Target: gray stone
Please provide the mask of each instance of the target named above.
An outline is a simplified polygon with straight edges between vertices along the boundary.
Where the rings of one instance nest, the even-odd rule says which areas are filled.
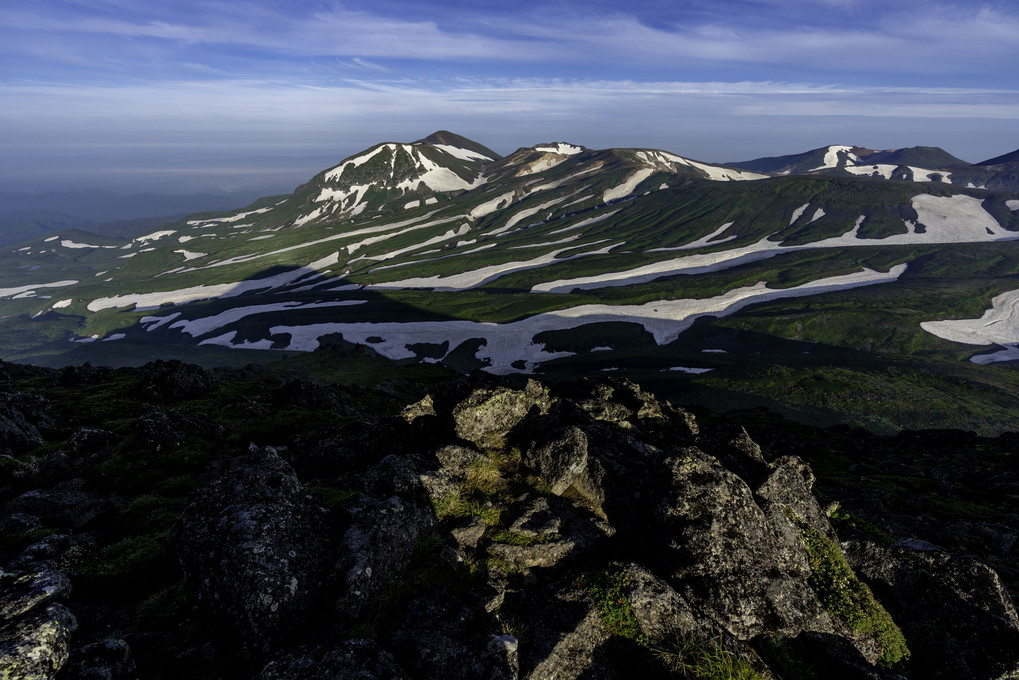
[[[547,412],[551,402],[546,389],[535,381],[528,381],[527,386],[524,390],[515,390],[501,387],[493,389],[477,389],[466,399],[455,406],[452,411],[456,435],[484,450],[499,449],[504,446],[506,435],[534,409],[539,413]]]
[[[709,615],[741,640],[763,634],[795,635],[808,627],[831,631],[832,621],[821,607],[808,583],[811,572],[800,535],[787,517],[777,524],[756,504],[750,489],[742,479],[722,466],[715,458],[691,447],[665,462],[670,475],[658,503],[658,524],[664,539],[662,557],[669,570],[669,581],[688,602]]]
[[[207,605],[227,615],[250,640],[261,643],[287,636],[301,626],[309,612],[320,603],[320,594],[330,549],[324,516],[307,495],[288,464],[271,453],[256,450],[243,466],[233,469],[199,492],[174,526],[172,533],[186,574],[198,587],[200,595]]]
[[[58,597],[65,597],[71,592],[71,584],[67,576],[61,572],[50,570],[44,570],[31,573],[16,573],[0,572],[0,619],[10,620],[22,615],[37,606]]]
[[[0,672],[5,680],[50,680],[55,678],[69,657],[71,633],[78,627],[75,618],[62,604],[50,602],[46,607],[39,607],[0,626]]]
[[[909,643],[916,677],[970,680],[1019,676],[1019,617],[1009,596],[996,573],[985,565],[971,558],[928,549],[914,550],[907,547],[884,546],[867,541],[849,541],[844,549],[847,558],[861,580],[868,584],[902,630]]]
[[[381,500],[369,497],[359,499],[347,508],[350,518],[350,524],[340,540],[339,558],[334,568],[341,578],[343,583],[336,605],[337,610],[344,619],[352,620],[358,617],[369,600],[381,590],[389,579],[401,573],[406,569],[421,538],[435,526],[434,514],[428,506],[396,496]]]

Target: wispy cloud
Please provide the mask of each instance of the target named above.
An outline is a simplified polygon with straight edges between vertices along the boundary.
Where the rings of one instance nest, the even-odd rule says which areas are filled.
[[[789,22],[760,22],[761,11],[734,12],[731,4],[723,3],[728,12],[700,13],[688,21],[659,22],[641,15],[639,2],[631,13],[589,11],[578,5],[564,9],[530,8],[493,20],[484,7],[406,18],[340,6],[305,14],[298,5],[281,9],[255,2],[211,4],[173,13],[160,5],[148,5],[134,13],[54,13],[42,8],[0,11],[0,25],[35,37],[58,36],[66,49],[73,36],[103,35],[124,41],[108,47],[129,56],[141,40],[157,41],[163,49],[244,49],[264,52],[262,59],[330,56],[366,60],[379,67],[378,59],[450,62],[484,62],[491,65],[536,64],[583,70],[584,65],[670,69],[681,73],[697,67],[771,66],[804,71],[952,74],[985,73],[988,63],[1012,63],[1019,57],[1019,14],[1016,10],[932,1],[919,10],[910,3],[867,4],[867,15],[850,20],[861,3],[844,0],[815,0],[784,5]],[[845,22],[827,20],[824,7],[839,7]]]

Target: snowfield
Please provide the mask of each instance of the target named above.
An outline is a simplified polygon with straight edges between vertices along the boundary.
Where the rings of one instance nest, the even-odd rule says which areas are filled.
[[[568,293],[575,289],[587,290],[612,286],[623,286],[649,282],[661,277],[679,274],[697,274],[713,272],[764,259],[783,253],[812,249],[885,245],[928,244],[982,242],[1019,239],[1019,233],[1007,231],[984,208],[980,199],[961,194],[948,197],[940,197],[922,194],[912,198],[912,204],[926,230],[917,234],[913,228],[906,234],[899,234],[879,239],[862,239],[857,232],[866,217],[860,216],[851,230],[840,236],[798,246],[785,246],[765,238],[753,244],[713,253],[702,253],[655,263],[628,270],[540,283],[532,287],[532,292]]]
[[[134,306],[139,310],[155,309],[166,303],[178,304],[212,298],[228,298],[259,290],[270,290],[290,285],[303,278],[315,274],[320,270],[338,263],[338,255],[335,253],[301,268],[260,279],[246,280],[230,283],[193,286],[181,289],[148,293],[120,295],[95,299],[87,305],[88,310],[94,312],[112,308]]]
[[[80,282],[76,280],[64,280],[55,282],[36,284],[31,284],[8,288],[0,288],[0,297],[5,297],[18,295],[24,293],[32,292],[40,288],[62,287],[76,284]]]
[[[534,342],[533,338],[542,332],[572,329],[589,324],[624,321],[641,324],[660,346],[674,341],[700,317],[729,315],[749,305],[772,300],[842,290],[896,280],[906,271],[906,265],[898,265],[886,273],[867,269],[851,274],[821,279],[789,289],[770,289],[762,282],[756,285],[732,290],[720,296],[697,300],[661,300],[639,305],[587,305],[535,315],[516,322],[501,324],[466,321],[387,322],[345,322],[273,326],[269,331],[272,336],[289,335],[291,340],[285,349],[297,351],[312,351],[319,346],[318,337],[338,332],[349,342],[368,345],[381,354],[392,359],[410,359],[416,356],[409,346],[422,343],[442,345],[447,342],[449,351],[470,340],[484,340],[484,345],[475,353],[477,358],[488,363],[484,370],[494,373],[530,372],[540,363],[573,354],[569,352],[548,352],[543,344]],[[225,334],[213,341],[226,347],[251,348],[253,344],[233,345]],[[368,342],[368,338],[382,338],[381,342]],[[256,344],[265,349],[268,339]]]
[[[947,320],[922,322],[920,325],[922,329],[940,338],[954,342],[973,345],[990,345],[995,344],[1003,346],[1004,350],[992,354],[978,355],[971,358],[974,363],[982,364],[1019,359],[1019,289],[1000,294],[992,299],[990,308],[978,319]]]
[[[656,171],[652,168],[648,168],[639,170],[633,174],[623,183],[611,189],[606,190],[603,194],[602,199],[605,204],[628,196],[635,190],[638,185],[652,175]]]

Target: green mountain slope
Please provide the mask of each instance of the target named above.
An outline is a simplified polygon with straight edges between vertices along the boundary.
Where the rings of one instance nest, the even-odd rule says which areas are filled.
[[[970,334],[980,345],[951,342],[919,325],[933,320],[979,318],[994,298],[1019,288],[1019,194],[959,187],[943,182],[888,181],[850,173],[773,176],[701,163],[651,148],[592,150],[558,141],[520,149],[506,157],[447,131],[415,142],[378,144],[318,174],[290,195],[264,198],[237,212],[198,214],[127,241],[68,232],[11,248],[0,254],[0,358],[54,365],[87,361],[123,365],[169,356],[211,365],[263,360],[338,344],[404,363],[441,363],[457,369],[573,375],[605,370],[637,371],[704,397],[743,390],[759,403],[780,403],[805,415],[820,399],[782,394],[784,381],[756,382],[753,371],[777,364],[811,376],[821,367],[785,352],[787,342],[806,343],[829,363],[851,365],[861,381],[874,374],[888,392],[890,365],[922,360],[933,375],[952,374],[966,357],[1012,342],[1010,334]],[[875,420],[872,409],[841,407],[835,398],[816,416],[833,419],[850,411],[859,422],[887,429],[969,411],[927,404],[928,416],[899,407]],[[771,339],[758,350],[744,343],[727,353],[690,351],[687,338],[706,325]],[[985,400],[1014,396],[1014,384],[1002,365],[964,364],[963,372],[999,374]],[[800,163],[842,163],[863,150],[831,146]],[[1019,427],[1000,408],[985,427]],[[1012,328],[1010,316],[996,330]]]

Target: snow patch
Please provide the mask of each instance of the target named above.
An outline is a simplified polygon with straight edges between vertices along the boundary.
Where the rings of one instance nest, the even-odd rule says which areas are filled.
[[[601,249],[580,253],[557,259],[557,255],[573,248],[562,248],[526,261],[516,261],[493,265],[474,270],[446,276],[437,275],[429,277],[420,277],[385,283],[371,284],[365,287],[372,289],[431,288],[440,291],[452,291],[473,288],[497,279],[506,274],[550,265],[589,255],[605,254],[618,243]]]
[[[52,304],[52,309],[60,309],[69,307],[73,301],[72,299],[63,299]]]
[[[508,207],[512,202],[515,194],[511,191],[503,194],[472,209],[468,215],[472,218],[477,219],[492,213],[499,209],[501,204],[505,203],[503,207]]]
[[[789,224],[790,226],[799,219],[810,205],[807,203],[794,210],[790,219]]]
[[[174,230],[165,230],[161,231],[158,231],[132,239],[132,242],[142,244],[158,240],[177,232]]]
[[[623,183],[611,189],[606,190],[603,194],[602,201],[606,203],[617,200],[629,195],[635,190],[638,185],[652,175],[656,171],[652,168],[646,168],[637,171],[633,174]]]
[[[560,154],[565,155],[575,155],[582,152],[584,148],[566,143],[560,142],[552,145],[538,146],[534,147],[535,151]]]
[[[484,340],[475,357],[488,363],[484,370],[494,373],[530,372],[540,363],[573,354],[546,351],[545,345],[532,340],[542,332],[572,329],[589,324],[621,321],[641,324],[661,346],[673,341],[700,317],[729,315],[749,305],[776,299],[804,296],[896,280],[907,268],[903,263],[885,274],[867,269],[852,274],[821,279],[789,289],[770,289],[763,283],[730,291],[720,296],[699,300],[660,300],[641,305],[586,305],[539,314],[514,322],[502,324],[467,321],[387,322],[342,322],[270,327],[270,334],[289,334],[292,338],[287,350],[312,351],[318,347],[318,338],[329,333],[341,333],[345,340],[359,344],[369,344],[377,352],[392,359],[410,359],[416,356],[408,346],[419,343],[448,344],[452,350],[468,340]],[[523,360],[525,368],[521,370],[512,365]],[[367,343],[370,338],[382,338],[381,342]]]
[[[671,367],[666,371],[673,372],[681,372],[691,374],[701,374],[709,372],[715,369],[711,368],[694,368],[690,367],[674,366],[676,367]]]
[[[434,144],[433,146],[438,149],[461,160],[470,161],[482,160],[485,161],[493,161],[494,159],[475,151],[471,150],[444,144]]]
[[[302,278],[319,270],[338,263],[338,254],[335,253],[301,268],[260,279],[251,279],[232,283],[201,285],[175,290],[147,293],[119,295],[95,299],[87,305],[88,310],[95,312],[103,309],[123,307],[134,305],[138,310],[153,309],[167,303],[178,304],[204,299],[232,297],[255,291],[278,288],[289,285]]]
[[[21,294],[41,288],[62,287],[77,284],[79,280],[63,280],[49,283],[32,284],[8,288],[0,288],[0,297],[6,297]]]
[[[170,325],[169,328],[179,328],[181,333],[185,333],[193,337],[197,337],[249,316],[287,310],[349,306],[365,304],[367,300],[344,300],[338,301],[303,303],[295,301],[240,307],[234,308],[209,317],[202,317],[195,319],[178,321]],[[162,324],[157,324],[146,329],[150,331]],[[149,319],[154,317],[144,317]]]
[[[1011,211],[1015,211],[1019,210],[1019,200],[1014,199],[1010,200],[1007,200],[1006,203],[1007,208]]]
[[[185,262],[195,259],[198,259],[207,256],[207,253],[195,252],[190,251],[183,249],[173,250],[174,253],[179,254],[183,256]]]
[[[970,358],[973,363],[984,364],[1019,359],[1019,290],[1011,290],[994,297],[991,302],[991,307],[978,319],[947,320],[922,322],[920,325],[923,330],[943,339],[964,344],[979,345],[989,345],[996,344],[1006,348],[993,354],[979,355]]]
[[[646,252],[662,252],[679,251],[699,248],[727,242],[737,238],[735,234],[723,239],[713,240],[731,227],[735,222],[727,222],[714,231],[703,237],[681,246],[650,249]]]

